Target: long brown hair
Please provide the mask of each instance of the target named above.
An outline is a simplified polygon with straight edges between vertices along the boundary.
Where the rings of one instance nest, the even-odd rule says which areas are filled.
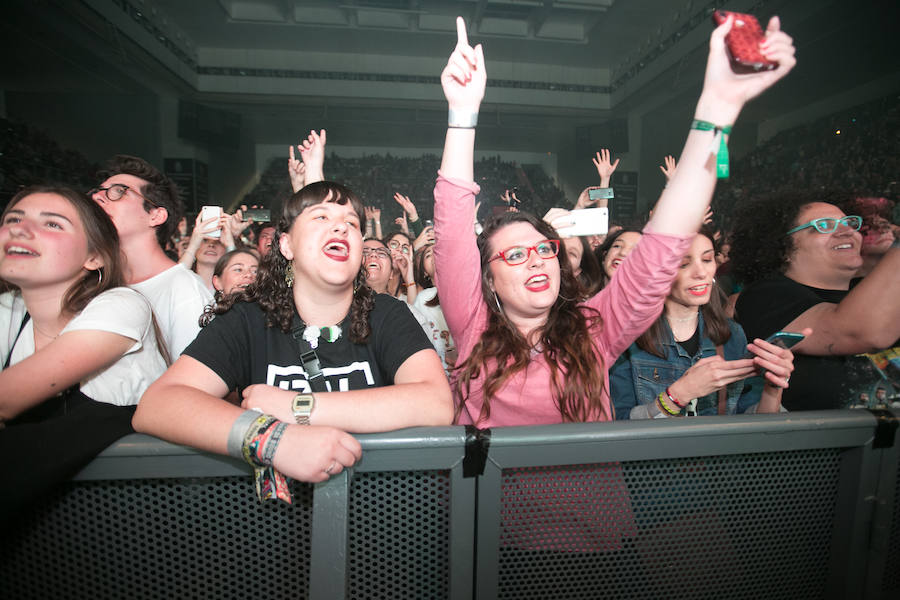
[[[103,265],[100,271],[88,270],[67,290],[61,304],[62,311],[68,315],[75,315],[81,312],[94,297],[109,289],[125,285],[122,265],[119,248],[119,239],[115,226],[109,217],[97,203],[71,188],[60,186],[36,185],[23,189],[12,198],[3,213],[2,220],[22,199],[35,194],[51,194],[61,197],[70,203],[78,214],[86,237],[88,253],[97,255]]]
[[[725,308],[726,298],[719,285],[713,282],[709,302],[700,307],[704,324],[704,335],[716,345],[722,345],[730,339],[731,333]],[[664,310],[660,316],[636,341],[637,346],[643,350],[655,356],[665,359],[665,352],[661,345],[667,340],[666,331],[669,327],[667,323]],[[708,238],[712,244],[714,252],[718,251],[718,245],[715,239],[713,230],[704,225],[696,235],[702,235]]]
[[[602,326],[599,314],[594,310],[577,304],[582,288],[574,276],[566,256],[564,245],[560,244],[559,259],[561,279],[559,295],[550,309],[547,321],[541,328],[537,345],[548,364],[554,401],[564,421],[576,422],[589,420],[594,413],[612,419],[611,408],[602,402],[604,383],[604,366],[592,342],[592,337]],[[469,396],[471,382],[483,374],[483,402],[478,422],[490,417],[490,400],[514,375],[524,370],[532,358],[532,346],[496,305],[491,287],[491,274],[488,263],[493,254],[490,241],[495,232],[512,223],[525,221],[550,240],[557,235],[548,224],[525,212],[503,212],[488,219],[477,242],[481,257],[482,297],[490,309],[487,326],[467,359],[457,367],[457,398],[456,417],[460,414]]]
[[[350,189],[338,183],[326,181],[321,181],[309,184],[294,194],[284,205],[282,215],[277,224],[271,249],[260,263],[256,282],[244,289],[225,296],[213,309],[214,314],[222,314],[228,310],[238,301],[256,302],[266,314],[266,327],[277,327],[286,333],[291,331],[294,315],[296,311],[293,295],[293,288],[285,281],[289,262],[281,252],[279,241],[281,235],[289,232],[296,218],[307,208],[325,202],[343,205],[350,203],[361,223],[366,223],[363,204]],[[371,333],[369,316],[374,307],[375,293],[365,284],[365,272],[361,262],[353,284],[353,298],[349,311],[351,322],[349,338],[353,343],[365,343]]]

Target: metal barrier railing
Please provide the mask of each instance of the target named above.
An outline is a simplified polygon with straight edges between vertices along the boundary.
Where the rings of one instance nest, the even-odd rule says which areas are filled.
[[[294,505],[256,503],[247,465],[140,435],[129,436],[102,453],[71,482],[27,514],[0,543],[0,594],[7,598],[220,598],[262,593],[271,598],[762,598],[895,598],[900,590],[900,459],[895,428],[867,411],[824,412],[508,428],[479,433],[460,427],[412,429],[360,437],[365,454],[357,466],[320,485],[293,484]]]

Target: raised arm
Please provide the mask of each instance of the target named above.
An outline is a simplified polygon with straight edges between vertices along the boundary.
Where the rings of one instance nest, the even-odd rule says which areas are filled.
[[[720,144],[721,128],[732,126],[745,103],[761,93],[787,74],[796,63],[792,39],[780,30],[779,18],[773,17],[768,24],[765,41],[760,45],[762,54],[780,64],[775,70],[749,74],[735,74],[731,69],[723,41],[733,25],[733,17],[729,17],[725,23],[714,30],[710,38],[710,48],[702,93],[694,113],[694,120],[714,125],[717,131],[690,129],[677,169],[660,197],[648,226],[650,230],[661,233],[684,235],[695,232],[701,224],[712,195],[716,179],[716,154]]]
[[[441,75],[441,84],[449,107],[448,126],[440,170],[444,177],[468,181],[474,181],[473,163],[474,153],[475,125],[486,86],[486,73],[482,46],[478,44],[475,48],[469,46],[465,23],[462,17],[457,17],[457,44]]]
[[[205,234],[215,231],[218,226],[217,221],[220,217],[212,217],[205,220],[201,220],[202,212],[196,216],[195,224],[186,249],[178,262],[190,270],[196,260],[196,254],[202,243]]]
[[[288,172],[293,192],[295,193],[305,186],[306,170],[306,165],[300,160],[295,157],[294,147],[289,145]],[[298,145],[298,150],[302,150],[302,146]]]
[[[457,43],[441,75],[441,84],[448,103],[448,124],[439,180],[435,188],[435,267],[438,274],[437,283],[443,311],[452,335],[460,348],[465,347],[465,340],[477,334],[475,330],[487,314],[480,290],[480,262],[473,225],[475,218],[474,198],[479,189],[473,180],[473,165],[475,130],[479,108],[486,87],[486,74],[483,52],[480,44],[473,49],[468,43],[464,20],[460,16],[457,20]]]
[[[323,129],[318,133],[311,129],[309,136],[298,145],[301,157],[305,166],[305,185],[324,180],[324,168],[325,148],[327,140],[326,131]]]
[[[366,233],[365,238],[368,239],[372,238],[380,240],[383,238],[381,224],[380,220],[381,210],[382,209],[370,206],[366,206],[364,207],[366,219]]]
[[[667,155],[664,159],[664,165],[660,165],[660,169],[666,178],[667,182],[671,179],[674,174],[676,170],[676,162],[675,158],[671,155]]]
[[[603,149],[596,153],[596,157],[591,159],[597,170],[598,174],[601,178],[600,187],[609,187],[611,177],[618,165],[620,159],[616,158],[615,162],[611,162],[611,157],[609,149]]]
[[[394,193],[394,199],[402,208],[407,218],[408,226],[406,230],[408,235],[412,232],[412,237],[417,237],[422,233],[423,225],[420,220],[415,204],[411,201],[409,197],[399,193]]]

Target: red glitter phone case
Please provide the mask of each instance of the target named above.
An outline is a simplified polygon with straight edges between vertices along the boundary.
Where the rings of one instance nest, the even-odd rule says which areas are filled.
[[[778,66],[777,62],[766,59],[759,50],[759,44],[766,37],[756,17],[748,14],[717,10],[713,14],[713,21],[718,26],[725,22],[729,15],[734,15],[734,20],[732,28],[725,38],[726,46],[733,71],[739,73],[755,72],[774,69]]]

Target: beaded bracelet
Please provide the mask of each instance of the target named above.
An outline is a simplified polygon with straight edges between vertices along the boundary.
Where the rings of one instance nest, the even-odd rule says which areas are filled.
[[[681,416],[681,410],[674,410],[668,406],[664,399],[666,393],[662,392],[658,395],[657,402],[663,410],[670,415],[676,417]]]

